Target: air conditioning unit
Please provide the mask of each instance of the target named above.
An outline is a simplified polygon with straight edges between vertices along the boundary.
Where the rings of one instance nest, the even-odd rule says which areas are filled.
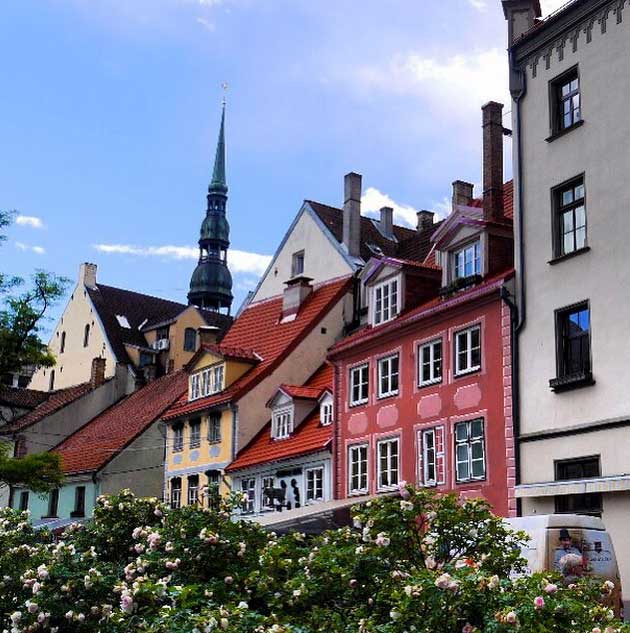
[[[169,349],[169,339],[165,338],[164,339],[160,339],[155,342],[155,349],[159,350],[160,351],[164,351]]]

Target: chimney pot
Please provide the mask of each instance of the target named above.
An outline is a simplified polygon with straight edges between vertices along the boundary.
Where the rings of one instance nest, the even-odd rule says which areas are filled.
[[[473,195],[474,185],[468,182],[460,180],[457,180],[452,183],[452,209],[455,210],[456,206],[462,205],[463,206],[470,206],[473,199]]]
[[[313,286],[311,285],[312,279],[305,276],[296,276],[285,282],[286,287],[283,293],[282,320],[297,316],[301,306],[313,290]]]
[[[97,269],[97,265],[92,263],[85,262],[80,265],[79,276],[79,285],[87,287],[92,288],[96,287]]]
[[[380,210],[380,226],[381,230],[385,235],[389,236],[393,235],[393,208],[389,207],[382,207]]]
[[[433,225],[434,221],[434,217],[435,213],[432,211],[426,210],[422,210],[417,212],[417,230],[420,231],[429,228]]]
[[[360,247],[361,199],[362,177],[358,173],[351,172],[345,176],[344,181],[343,235],[342,241],[351,257],[360,257]]]
[[[503,104],[491,101],[482,107],[483,149],[483,200],[484,220],[489,221],[499,221],[503,219],[503,129],[502,117]]]
[[[101,357],[95,357],[92,361],[90,381],[90,385],[93,390],[101,386],[105,381],[105,377],[106,359]]]

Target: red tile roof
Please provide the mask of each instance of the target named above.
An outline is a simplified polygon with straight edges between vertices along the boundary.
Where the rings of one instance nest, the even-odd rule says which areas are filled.
[[[292,398],[296,398],[316,400],[323,394],[321,389],[309,387],[283,384],[279,387],[282,391]]]
[[[511,180],[503,184],[503,188],[504,216],[509,219],[513,219],[513,181]],[[471,206],[479,208],[483,207],[483,198],[477,198],[472,201]]]
[[[106,410],[86,424],[52,450],[62,457],[63,470],[66,474],[98,471],[119,453],[151,425],[159,419],[164,411],[187,389],[188,379],[186,372],[180,371],[155,380]]]
[[[257,362],[261,360],[260,356],[253,350],[230,346],[225,344],[216,345],[204,344],[201,349],[223,357],[237,360],[241,360]]]
[[[2,434],[16,432],[22,430],[40,421],[47,416],[56,412],[80,398],[91,390],[91,383],[84,383],[71,387],[50,392],[49,391],[47,399],[26,414],[20,417],[14,422],[2,428]]]
[[[241,348],[255,351],[263,360],[222,392],[218,394],[189,402],[187,392],[168,410],[163,419],[169,420],[237,399],[246,393],[263,379],[274,371],[300,342],[304,339],[351,287],[352,276],[347,276],[316,286],[312,293],[308,296],[295,319],[284,323],[280,322],[282,306],[282,295],[278,296],[249,305],[235,321],[223,340],[222,345]]]
[[[226,471],[233,471],[253,466],[300,456],[326,449],[332,439],[332,425],[322,426],[320,422],[319,406],[316,406],[289,438],[278,440],[271,439],[271,422],[267,423],[248,445],[241,450],[235,460],[227,467]],[[303,388],[317,391],[321,394],[326,389],[332,391],[333,371],[331,364],[324,363],[317,371],[305,384]]]
[[[364,327],[350,336],[343,339],[331,348],[329,357],[334,357],[352,347],[398,329],[410,323],[418,321],[466,302],[496,291],[509,279],[513,276],[515,272],[511,269],[485,279],[482,283],[451,296],[444,298],[437,297],[407,312],[403,312],[400,316],[391,321],[376,327],[370,326]]]

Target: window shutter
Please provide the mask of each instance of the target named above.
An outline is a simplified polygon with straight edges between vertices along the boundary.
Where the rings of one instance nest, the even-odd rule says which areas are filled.
[[[444,484],[446,480],[446,466],[445,443],[445,426],[437,426],[435,430],[436,460],[436,477],[438,485]]]

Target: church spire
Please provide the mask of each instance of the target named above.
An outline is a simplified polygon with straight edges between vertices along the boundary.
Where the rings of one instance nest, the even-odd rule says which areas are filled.
[[[198,264],[192,275],[188,296],[189,304],[205,309],[216,311],[226,310],[229,315],[233,297],[232,292],[232,279],[227,264],[227,251],[230,245],[229,236],[230,229],[226,214],[227,196],[228,189],[226,181],[225,156],[225,99],[222,108],[221,122],[215,157],[212,179],[208,189],[206,218],[202,221],[199,243],[200,254]]]

